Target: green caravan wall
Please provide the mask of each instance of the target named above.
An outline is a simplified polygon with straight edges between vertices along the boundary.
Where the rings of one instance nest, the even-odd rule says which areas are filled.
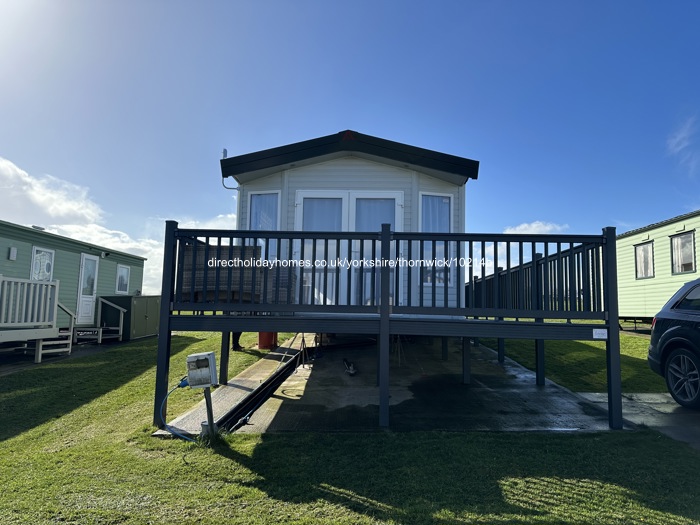
[[[75,314],[77,308],[81,253],[99,257],[97,287],[97,296],[111,296],[116,294],[117,264],[130,267],[129,292],[130,296],[142,290],[144,259],[95,245],[74,240],[38,230],[0,221],[0,274],[10,277],[26,279],[30,278],[32,253],[34,246],[54,251],[53,280],[59,281],[59,301]],[[68,326],[68,316],[59,309],[59,326]],[[11,248],[17,248],[16,260],[12,261],[9,256]],[[99,258],[103,252],[108,255],[104,258]]]
[[[651,318],[657,313],[681,285],[698,277],[697,267],[700,250],[700,212],[662,222],[656,227],[643,228],[630,235],[624,234],[617,239],[617,257],[619,301],[620,316],[631,318]],[[695,272],[672,274],[671,249],[671,237],[686,232],[694,232],[695,252]],[[653,241],[653,259],[654,277],[643,279],[636,279],[635,256],[635,245]]]

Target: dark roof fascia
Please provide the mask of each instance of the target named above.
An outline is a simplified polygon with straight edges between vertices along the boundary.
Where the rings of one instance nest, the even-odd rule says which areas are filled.
[[[478,161],[400,143],[363,134],[350,130],[346,130],[339,133],[296,143],[220,160],[222,177],[234,177],[240,184],[239,175],[257,172],[262,176],[291,165],[314,158],[339,154],[344,152],[361,154],[386,159],[409,166],[413,166],[435,172],[441,172],[459,176],[462,185],[470,179],[477,179],[479,166]]]
[[[700,216],[700,209],[695,211],[691,212],[656,223],[629,231],[618,235],[617,239],[623,238],[648,231],[655,229],[684,220]]]
[[[6,229],[10,234],[14,231],[25,234],[34,239],[32,242],[42,242],[43,239],[46,243],[57,243],[68,246],[72,246],[83,249],[83,251],[92,250],[102,252],[102,251],[136,260],[146,261],[147,258],[106,247],[67,237],[43,230],[0,220],[0,237],[2,237],[2,229]],[[53,249],[50,245],[42,247]]]

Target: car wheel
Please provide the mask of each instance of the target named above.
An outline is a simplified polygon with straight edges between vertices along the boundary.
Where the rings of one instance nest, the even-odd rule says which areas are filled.
[[[665,372],[665,377],[668,389],[675,401],[681,405],[690,408],[700,408],[700,357],[686,348],[680,348],[673,351],[667,360]]]

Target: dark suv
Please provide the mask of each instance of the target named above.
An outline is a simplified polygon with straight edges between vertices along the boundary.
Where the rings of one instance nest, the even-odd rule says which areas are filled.
[[[700,408],[700,278],[683,285],[666,304],[653,320],[648,355],[648,362],[651,369],[665,378],[668,389],[675,401],[683,406],[696,409]]]

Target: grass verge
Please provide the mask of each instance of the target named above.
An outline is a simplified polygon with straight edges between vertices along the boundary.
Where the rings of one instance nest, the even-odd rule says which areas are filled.
[[[580,392],[607,392],[605,341],[545,341],[545,371],[546,377],[573,391]],[[622,388],[625,393],[663,393],[667,391],[663,378],[652,372],[647,363],[647,353],[650,339],[637,335],[620,332],[620,343]],[[531,370],[535,370],[535,361],[534,340],[506,340],[505,354]],[[497,339],[482,339],[481,343],[490,348],[497,349]]]
[[[651,431],[574,434],[514,433],[410,433],[231,435],[220,438],[211,447],[150,437],[154,379],[155,343],[151,341],[115,347],[95,355],[48,364],[2,378],[0,386],[0,477],[3,481],[0,515],[3,523],[115,523],[354,524],[572,523],[624,524],[631,523],[688,524],[700,521],[700,477],[700,453]],[[175,335],[171,371],[183,366],[187,354],[217,348],[218,338],[204,334]],[[185,408],[201,396],[197,392],[188,400],[185,388],[182,396],[172,398],[171,406]]]

